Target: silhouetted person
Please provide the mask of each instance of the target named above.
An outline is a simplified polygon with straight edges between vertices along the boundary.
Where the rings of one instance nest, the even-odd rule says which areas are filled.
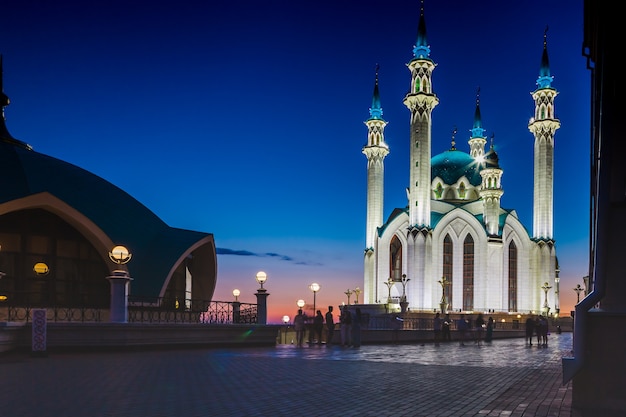
[[[474,320],[475,330],[475,343],[479,344],[480,345],[482,341],[486,324],[482,313],[479,313],[475,321]]]
[[[442,324],[443,320],[441,319],[440,314],[441,313],[437,312],[433,321],[434,341],[437,346],[440,342],[442,330]]]
[[[457,321],[457,331],[459,332],[460,344],[462,346],[464,346],[464,343],[467,337],[467,334],[469,326],[464,314],[462,314],[460,318]]]
[[[540,327],[540,321],[539,317],[536,317],[535,320],[534,329],[537,340],[537,344],[540,348],[542,344],[542,337]]]
[[[449,314],[446,314],[443,321],[442,326],[442,338],[444,342],[450,342],[451,340],[451,326],[452,322],[450,317]]]
[[[491,317],[490,316],[487,322],[486,329],[485,341],[487,342],[491,342],[493,338],[494,319]]]
[[[539,325],[536,331],[539,333],[540,337],[540,346],[547,347],[548,343],[548,328],[549,326],[547,318],[542,315],[539,319]]]
[[[334,334],[334,327],[335,327],[334,323],[333,310],[333,306],[329,306],[328,309],[327,313],[325,314],[325,318],[327,330],[327,335],[326,340],[327,346],[328,346],[332,345]]]
[[[324,322],[324,318],[322,315],[321,310],[317,310],[316,315],[314,318],[313,323],[313,329],[316,338],[317,344],[321,344],[322,342],[322,337]]]
[[[298,313],[294,319],[294,329],[296,333],[296,340],[298,348],[303,346],[304,335],[306,327],[305,322],[306,321],[302,309],[298,309]]]
[[[526,321],[525,324],[525,339],[527,344],[528,342],[528,345],[532,346],[532,340],[535,330],[535,320],[531,317],[529,316]]]

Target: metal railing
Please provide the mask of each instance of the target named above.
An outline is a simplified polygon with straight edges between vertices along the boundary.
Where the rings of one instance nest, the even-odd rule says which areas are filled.
[[[257,304],[248,303],[198,300],[180,300],[156,297],[145,297],[129,296],[128,303],[128,323],[174,323],[219,324],[258,324]],[[0,321],[21,322],[32,323],[33,310],[46,308],[46,317],[48,322],[80,322],[84,323],[109,322],[109,308],[81,307],[51,306],[40,307],[36,306],[2,305],[0,302]]]

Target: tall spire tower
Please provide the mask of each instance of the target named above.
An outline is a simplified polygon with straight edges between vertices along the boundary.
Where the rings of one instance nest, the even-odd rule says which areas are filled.
[[[430,226],[431,196],[431,130],[432,122],[431,115],[433,108],[440,102],[432,90],[432,72],[436,65],[429,56],[431,51],[427,41],[423,2],[422,0],[416,45],[413,50],[414,57],[407,65],[411,73],[411,83],[409,92],[404,99],[404,104],[411,111],[410,130],[410,181],[407,191],[409,207],[409,228],[422,228]]]
[[[367,168],[367,215],[366,238],[366,250],[373,250],[374,244],[378,227],[382,226],[383,222],[384,180],[384,159],[389,153],[389,149],[384,140],[384,130],[387,123],[382,117],[383,112],[381,106],[378,82],[378,74],[379,68],[377,64],[374,90],[373,94],[372,105],[369,111],[370,117],[365,123],[368,129],[368,143],[363,147],[362,152],[367,158],[368,163]]]
[[[480,109],[480,88],[478,88],[476,98],[476,104],[473,125],[471,132],[472,134],[468,142],[470,146],[470,155],[475,159],[481,159],[484,155],[484,147],[486,143],[486,138],[484,135],[485,131],[482,126],[482,121]]]
[[[490,238],[498,236],[499,228],[499,214],[501,206],[501,198],[504,192],[501,184],[501,180],[503,172],[499,165],[498,156],[494,148],[492,134],[492,142],[489,151],[484,155],[483,160],[484,167],[480,172],[482,180],[481,186],[479,194],[483,202],[483,216],[485,227]]]
[[[553,236],[553,184],[554,162],[554,136],[556,131],[560,126],[560,122],[555,116],[554,100],[558,93],[551,85],[553,78],[550,74],[547,45],[547,27],[544,33],[543,51],[539,76],[537,80],[538,89],[531,93],[535,103],[534,117],[530,121],[528,127],[534,136],[534,181],[533,226],[533,237],[537,239],[552,240]]]
[[[377,65],[371,109],[369,110],[370,118],[364,122],[368,129],[368,142],[362,149],[362,153],[367,157],[367,202],[366,225],[366,245],[364,258],[364,270],[365,288],[364,299],[374,299],[376,261],[375,250],[375,245],[378,227],[383,225],[384,179],[384,159],[389,153],[389,149],[384,139],[384,130],[387,123],[382,117],[383,113],[380,100],[378,81],[379,66]]]

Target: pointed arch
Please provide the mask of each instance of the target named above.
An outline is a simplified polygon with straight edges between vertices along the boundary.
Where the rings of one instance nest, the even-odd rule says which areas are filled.
[[[509,244],[508,250],[509,254],[508,259],[508,311],[513,312],[518,311],[517,302],[518,276],[518,253],[517,246],[513,240]]]
[[[389,277],[396,281],[400,281],[402,272],[402,244],[399,238],[395,234],[390,243],[389,248],[390,254]]]
[[[463,311],[472,311],[474,302],[474,240],[468,232],[463,244]]]
[[[443,243],[443,277],[446,277],[448,287],[446,292],[447,298],[448,308],[451,308],[453,304],[452,291],[450,291],[453,287],[453,243],[451,238],[449,234],[446,234]]]

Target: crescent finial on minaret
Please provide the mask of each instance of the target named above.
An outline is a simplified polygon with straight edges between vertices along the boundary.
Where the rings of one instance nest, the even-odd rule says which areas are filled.
[[[453,150],[457,149],[455,147],[456,143],[455,140],[455,136],[457,133],[457,128],[455,125],[452,131],[451,140],[451,149],[449,150]]]

